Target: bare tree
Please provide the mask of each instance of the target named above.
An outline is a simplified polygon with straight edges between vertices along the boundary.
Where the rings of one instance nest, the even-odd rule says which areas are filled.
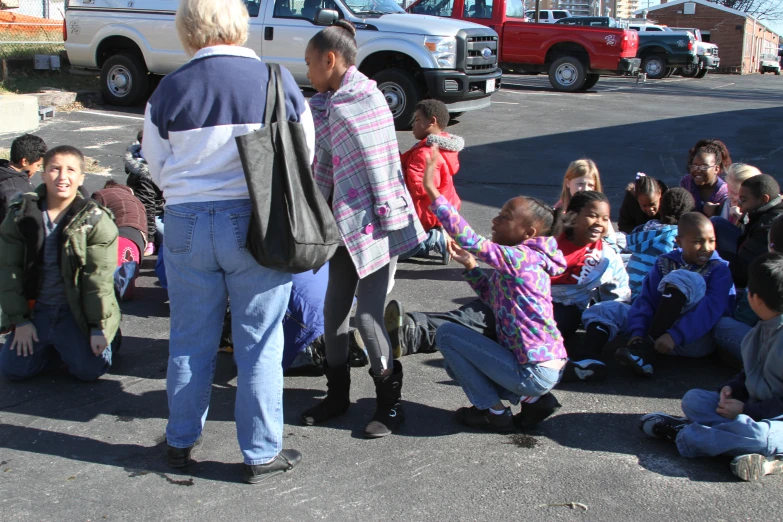
[[[730,8],[747,13],[761,20],[765,20],[774,21],[783,19],[783,2],[780,0],[709,0],[715,3]]]

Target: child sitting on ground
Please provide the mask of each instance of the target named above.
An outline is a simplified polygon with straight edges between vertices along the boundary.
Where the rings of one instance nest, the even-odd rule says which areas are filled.
[[[560,198],[553,208],[557,209],[561,209],[565,210],[568,206],[572,197],[579,192],[586,191],[591,191],[602,192],[602,186],[599,171],[595,162],[589,159],[583,158],[570,163],[564,176]]]
[[[570,358],[575,357],[572,338],[581,325],[583,312],[593,303],[608,301],[630,302],[631,294],[625,269],[620,255],[605,238],[609,231],[610,221],[610,208],[608,199],[602,192],[586,191],[575,194],[570,200],[564,220],[564,231],[557,239],[558,246],[566,260],[567,266],[564,272],[551,278],[552,298],[557,326],[563,337]],[[599,379],[606,373],[602,362],[592,361],[590,371],[595,372],[593,378]],[[572,373],[570,367],[566,373]]]
[[[681,248],[658,257],[651,271],[644,280],[640,294],[630,307],[617,303],[602,303],[587,310],[582,318],[586,327],[585,346],[598,355],[607,342],[620,333],[627,332],[631,337],[627,346],[619,349],[615,355],[617,361],[640,376],[652,377],[657,354],[667,354],[694,357],[706,356],[714,350],[711,331],[721,317],[729,315],[733,307],[735,293],[727,263],[715,251],[715,238],[711,222],[703,214],[692,212],[683,215],[678,224],[677,245]]]
[[[134,195],[144,205],[146,218],[146,236],[148,241],[143,256],[152,256],[156,251],[156,244],[162,244],[163,222],[163,218],[165,201],[161,191],[153,181],[146,161],[142,155],[142,149],[143,131],[139,131],[137,135],[137,141],[129,146],[125,154],[125,171],[128,175],[126,183],[133,191]]]
[[[0,353],[0,373],[7,379],[18,380],[32,377],[45,370],[58,367],[61,360],[75,377],[87,381],[95,380],[108,371],[117,348],[109,345],[119,336],[120,311],[113,289],[113,275],[116,265],[118,232],[110,213],[96,202],[82,197],[79,188],[84,181],[84,156],[77,148],[59,145],[44,155],[43,185],[14,199],[0,228],[0,304],[3,327],[15,327]]]
[[[689,191],[693,197],[696,205],[695,210],[703,213],[709,217],[715,215],[722,204],[728,197],[728,188],[725,181],[720,178],[720,173],[731,165],[731,159],[724,143],[718,140],[710,139],[702,139],[690,150],[687,165],[688,173],[680,181],[680,186]]]
[[[642,225],[653,219],[660,219],[661,199],[668,189],[666,184],[643,173],[637,173],[635,182],[628,185],[619,213],[618,226],[619,231],[629,235],[633,230]]]
[[[720,392],[695,389],[688,391],[682,399],[682,407],[685,417],[677,417],[661,413],[652,413],[641,417],[639,427],[648,436],[676,443],[679,454],[688,458],[723,455],[733,456],[731,471],[744,481],[756,481],[766,475],[783,473],[783,461],[780,457],[783,452],[783,255],[776,253],[766,253],[754,260],[749,267],[748,292],[750,305],[761,320],[746,336],[742,342],[742,355],[744,370],[721,388]]]
[[[626,270],[629,276],[629,284],[633,300],[638,296],[644,279],[652,268],[658,256],[668,253],[676,248],[677,224],[683,214],[693,211],[695,203],[689,192],[679,187],[675,187],[667,191],[663,196],[660,203],[659,219],[654,219],[634,229],[633,233],[626,235],[626,251],[630,251],[631,255],[626,265]]]
[[[406,184],[410,194],[419,219],[428,235],[426,240],[409,252],[400,256],[400,260],[428,255],[432,250],[441,255],[443,265],[448,263],[450,258],[446,245],[446,237],[438,220],[429,209],[430,202],[422,183],[424,173],[431,146],[437,144],[440,151],[440,158],[435,170],[435,182],[439,191],[457,211],[462,205],[456,192],[452,178],[459,170],[458,153],[464,148],[464,140],[460,137],[445,132],[449,121],[449,114],[446,105],[438,100],[429,99],[417,103],[413,125],[413,136],[420,141],[401,156],[401,163]]]
[[[30,179],[40,168],[43,161],[43,157],[47,150],[45,142],[38,136],[26,134],[15,139],[12,143],[10,151],[10,160],[0,159],[0,223],[5,218],[11,200],[19,194],[33,191],[35,188]]]
[[[558,405],[550,391],[559,381],[567,354],[554,319],[550,294],[550,277],[563,272],[565,262],[551,234],[556,234],[558,226],[557,213],[541,201],[534,198],[520,196],[507,201],[492,222],[492,239],[478,235],[439,191],[435,182],[435,172],[439,154],[435,145],[427,162],[423,185],[432,202],[430,207],[454,242],[449,244],[453,259],[465,266],[464,277],[483,301],[491,306],[497,318],[497,343],[470,329],[447,322],[436,331],[437,343],[444,358],[450,375],[459,382],[473,406],[456,410],[457,421],[465,425],[501,432],[512,431],[515,425],[524,428],[534,425],[553,413]],[[523,403],[522,411],[512,419],[511,409],[504,406],[503,399],[513,404]],[[474,254],[495,269],[490,275],[478,267]]]

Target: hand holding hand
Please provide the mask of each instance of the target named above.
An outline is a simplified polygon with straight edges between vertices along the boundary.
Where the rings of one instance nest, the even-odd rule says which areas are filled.
[[[38,342],[39,340],[36,329],[33,323],[28,323],[21,326],[17,326],[14,331],[13,337],[13,341],[10,347],[11,350],[16,350],[18,356],[26,357],[34,353],[34,342]]]
[[[719,403],[716,412],[723,417],[731,420],[735,419],[738,415],[743,413],[744,407],[744,403],[735,399],[722,399]]]
[[[732,389],[728,386],[724,386],[720,391],[720,402],[722,402],[732,397]]]
[[[100,356],[108,346],[108,342],[105,336],[102,332],[98,334],[91,335],[90,341],[90,345],[93,352],[95,356]]]
[[[468,270],[475,268],[477,264],[473,255],[458,245],[453,239],[449,238],[447,241],[447,248],[453,260],[463,265]]]
[[[654,348],[658,353],[665,354],[669,354],[675,347],[675,343],[673,339],[670,334],[666,333],[661,336],[655,341]]]
[[[441,195],[435,182],[435,171],[440,160],[439,148],[437,144],[433,144],[430,148],[430,154],[426,162],[426,166],[423,178],[423,186],[431,201],[433,201]]]

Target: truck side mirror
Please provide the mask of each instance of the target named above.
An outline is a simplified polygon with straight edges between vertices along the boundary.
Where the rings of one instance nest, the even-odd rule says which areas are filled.
[[[323,25],[328,26],[332,24],[339,19],[339,15],[337,11],[329,9],[322,9],[318,8],[316,12],[314,18],[314,22],[318,25]]]

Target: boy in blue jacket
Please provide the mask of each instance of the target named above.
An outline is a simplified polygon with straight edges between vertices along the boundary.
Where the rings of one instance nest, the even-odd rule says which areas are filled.
[[[723,454],[735,457],[731,464],[732,472],[742,480],[755,481],[766,475],[783,473],[783,375],[783,253],[766,253],[756,258],[749,267],[748,284],[748,302],[761,321],[743,339],[741,350],[745,369],[717,391],[695,389],[687,392],[682,401],[682,409],[687,417],[677,417],[661,413],[652,413],[641,417],[639,427],[648,436],[674,442],[683,457],[715,456]]]
[[[645,277],[640,294],[630,307],[619,303],[605,303],[589,308],[582,317],[586,328],[585,346],[598,353],[611,338],[624,331],[631,336],[627,346],[619,349],[615,355],[617,361],[640,376],[651,377],[654,370],[653,365],[659,354],[667,354],[694,357],[706,356],[714,350],[711,331],[720,318],[730,314],[734,304],[735,292],[728,264],[715,251],[716,240],[712,224],[703,214],[692,212],[683,215],[679,221],[676,242],[679,248],[667,254],[659,256],[649,274]]]

